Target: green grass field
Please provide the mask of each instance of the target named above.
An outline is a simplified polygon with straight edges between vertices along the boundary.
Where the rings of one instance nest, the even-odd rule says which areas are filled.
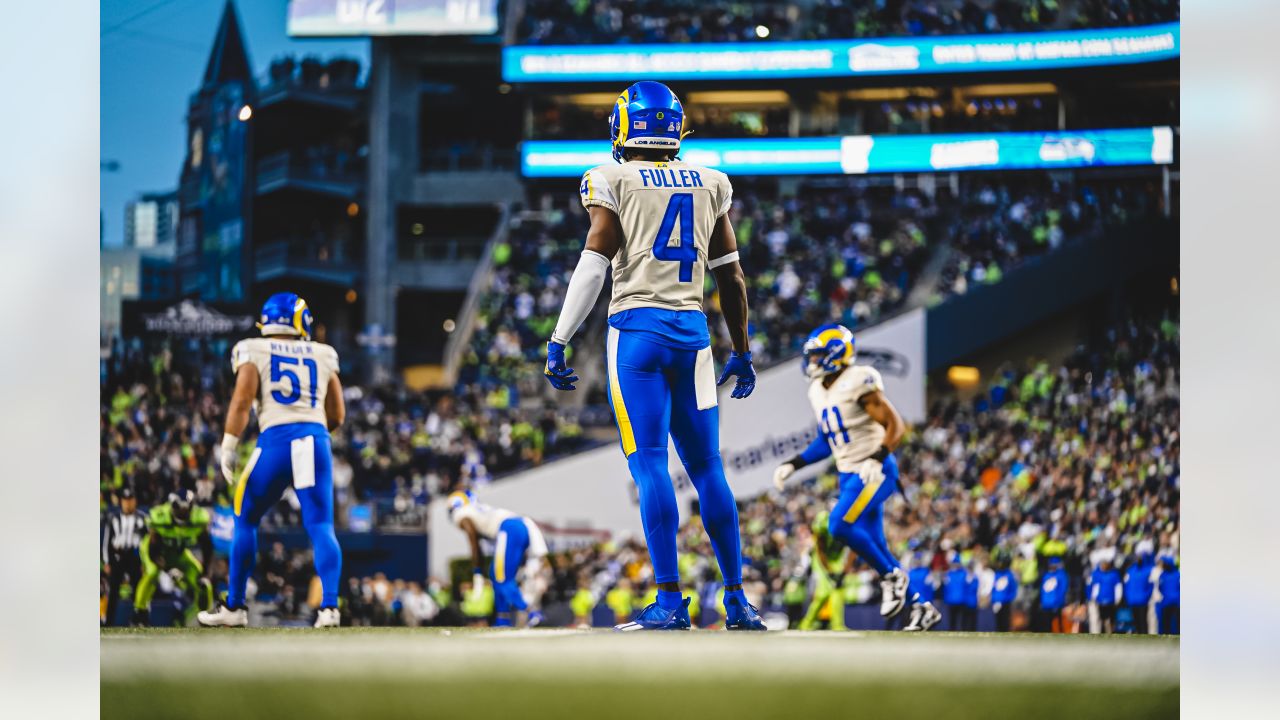
[[[450,718],[652,718],[655,709],[714,717],[773,718],[1022,718],[1173,718],[1178,716],[1179,642],[1176,638],[859,632],[736,634],[709,631],[619,634],[606,631],[386,629],[329,630],[107,630],[101,636],[101,705],[103,718],[359,718],[372,716]]]

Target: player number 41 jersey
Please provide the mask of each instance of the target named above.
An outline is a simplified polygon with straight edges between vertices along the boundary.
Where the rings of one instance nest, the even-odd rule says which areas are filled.
[[[881,376],[874,367],[862,365],[852,365],[843,371],[829,388],[825,387],[821,378],[811,381],[808,396],[818,421],[820,431],[827,439],[839,471],[843,473],[855,472],[859,463],[875,452],[882,443],[885,435],[885,428],[871,418],[858,402],[867,393],[884,390]]]
[[[263,338],[251,338],[239,342],[232,350],[232,368],[236,373],[246,362],[256,367],[259,375],[259,395],[255,402],[260,430],[289,423],[315,423],[326,424],[325,401],[330,378],[338,373],[338,356],[335,350],[327,344],[297,339]]]
[[[620,220],[624,243],[612,261],[613,293],[608,314],[641,307],[654,307],[673,310],[702,310],[704,277],[711,234],[717,220],[728,212],[732,203],[732,186],[723,172],[677,161],[667,162],[630,161],[620,164],[599,166],[586,172],[579,188],[584,207],[599,206],[613,210]]]

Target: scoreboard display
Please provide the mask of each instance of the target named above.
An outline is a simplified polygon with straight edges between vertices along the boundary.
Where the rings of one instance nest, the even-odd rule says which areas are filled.
[[[400,35],[488,35],[496,33],[499,27],[498,0],[290,0],[286,30],[291,37],[379,36]]]

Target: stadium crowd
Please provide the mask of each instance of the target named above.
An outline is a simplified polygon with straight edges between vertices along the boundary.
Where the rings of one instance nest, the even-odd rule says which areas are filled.
[[[1178,20],[1180,10],[1178,0],[878,0],[874,3],[851,0],[816,0],[779,3],[750,0],[715,7],[692,0],[527,0],[517,31],[517,42],[532,44],[740,42],[848,38],[1006,33],[1087,27],[1133,26]]]
[[[889,502],[885,528],[896,554],[938,594],[932,600],[949,613],[952,629],[972,629],[977,607],[993,606],[999,628],[1001,604],[1010,610],[1002,629],[1030,628],[1063,632],[1157,628],[1177,632],[1179,527],[1179,354],[1176,315],[1151,323],[1129,322],[1110,329],[1056,366],[1040,361],[1023,368],[1003,367],[975,397],[953,396],[935,403],[925,424],[912,428],[898,452],[904,480],[903,497]],[[739,503],[748,595],[763,608],[786,609],[794,625],[804,605],[813,568],[814,531],[835,492],[835,475],[828,471],[815,479]],[[598,601],[622,618],[651,600],[655,587],[644,546],[636,540],[573,550],[552,558],[557,575],[548,599],[568,602],[582,623]],[[680,530],[681,570],[710,625],[719,604],[718,572],[696,513]],[[878,592],[873,571],[853,560],[834,578],[844,603],[870,603]],[[1017,590],[1003,590],[998,581],[1006,572]],[[1148,626],[1146,615],[1154,609],[1158,622]]]

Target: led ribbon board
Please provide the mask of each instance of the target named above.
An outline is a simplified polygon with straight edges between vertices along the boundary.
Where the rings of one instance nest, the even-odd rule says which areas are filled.
[[[503,49],[502,72],[507,82],[635,81],[718,80],[1037,70],[1113,65],[1174,59],[1180,56],[1180,24],[1176,22],[1150,26],[1025,33],[940,37],[749,43],[727,43],[549,46],[510,46]]]
[[[818,138],[690,139],[682,145],[681,160],[741,175],[849,174],[986,170],[1041,169],[1130,165],[1160,165],[1173,163],[1174,133],[1171,127],[1041,132],[824,137]],[[526,177],[578,177],[591,167],[613,163],[609,140],[592,141],[526,141],[521,148],[522,174]]]

